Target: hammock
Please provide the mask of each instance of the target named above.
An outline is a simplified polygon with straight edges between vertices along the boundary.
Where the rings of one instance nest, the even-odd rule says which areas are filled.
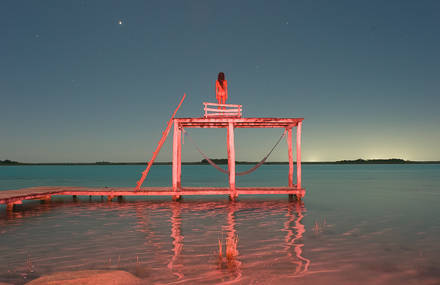
[[[280,142],[287,132],[285,130],[272,148],[264,158],[254,166],[251,168],[245,171],[236,173],[237,176],[241,176],[246,175],[251,173],[257,169],[262,165],[263,165],[268,158]],[[186,130],[183,130],[185,135],[186,133],[188,138],[200,154],[206,159],[208,163],[216,169],[223,173],[228,174],[229,174],[229,171],[224,169],[211,160],[197,145]]]

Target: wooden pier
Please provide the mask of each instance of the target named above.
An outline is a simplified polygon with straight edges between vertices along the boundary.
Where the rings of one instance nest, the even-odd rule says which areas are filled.
[[[136,190],[132,187],[114,187],[94,188],[82,187],[60,186],[43,186],[41,187],[34,187],[12,190],[0,191],[0,204],[6,204],[8,210],[12,210],[15,205],[19,205],[25,200],[37,200],[49,202],[53,196],[71,196],[75,199],[79,196],[106,196],[108,201],[125,196],[169,196],[174,197],[176,194],[172,187],[142,187],[141,190]],[[243,195],[276,194],[295,195],[302,198],[305,194],[305,190],[293,187],[237,187],[235,190],[237,195]],[[230,195],[230,189],[226,187],[184,187],[179,190],[179,196],[204,195]]]
[[[0,191],[0,204],[6,204],[8,209],[12,209],[14,205],[21,204],[23,200],[40,200],[49,201],[53,195],[71,195],[75,197],[83,195],[92,196],[106,196],[109,201],[115,197],[132,196],[172,196],[173,200],[177,200],[186,195],[228,195],[231,200],[235,200],[240,195],[250,194],[254,195],[263,194],[286,194],[291,198],[295,195],[299,199],[304,197],[305,191],[301,183],[301,133],[303,118],[242,118],[242,105],[204,103],[204,116],[200,118],[174,118],[186,95],[184,95],[169,121],[160,141],[148,165],[136,187],[113,187],[97,188],[54,186],[35,187],[16,190]],[[236,187],[236,176],[244,173],[236,173],[235,164],[235,143],[234,132],[235,128],[277,128],[284,129],[283,135],[268,154],[261,162],[244,174],[250,173],[263,164],[273,150],[278,144],[284,135],[286,135],[288,151],[289,168],[286,187]],[[217,167],[212,161],[208,160],[215,167],[228,175],[229,187],[182,187],[181,171],[182,142],[184,130],[190,128],[224,128],[228,131],[226,139],[228,159],[228,170]],[[174,127],[173,138],[172,183],[172,187],[141,187],[152,165],[167,137],[172,127]],[[296,127],[296,184],[294,184],[294,171],[292,131]]]

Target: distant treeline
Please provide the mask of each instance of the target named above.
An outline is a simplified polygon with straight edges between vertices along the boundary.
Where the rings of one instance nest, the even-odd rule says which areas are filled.
[[[318,162],[311,162],[303,161],[302,164],[440,164],[440,161],[412,161],[394,158],[389,159],[367,159],[345,160],[336,161]],[[9,165],[145,165],[149,162],[115,162],[103,161],[87,163],[74,163],[76,162],[68,163],[24,163],[11,160],[8,159],[4,160],[0,160],[0,165],[8,166]],[[182,162],[182,164],[187,165],[195,165],[208,164],[208,160],[204,159],[203,160],[194,162]],[[214,163],[219,164],[228,164],[228,160],[225,158],[220,159],[211,159]],[[236,164],[255,164],[258,162],[246,161],[236,161]],[[266,162],[265,164],[271,165],[282,164],[288,164],[288,162]],[[155,162],[154,165],[171,165],[173,162]]]
[[[366,160],[362,159],[352,160],[346,160],[336,161],[336,163],[341,164],[398,164],[413,163],[410,161],[406,161],[402,159],[393,158],[391,159],[372,159]]]
[[[225,159],[210,159],[216,164],[228,164],[228,159],[224,158]],[[259,162],[249,161],[237,161],[234,163],[239,164],[255,164]],[[208,164],[208,160],[204,159],[199,162],[191,163],[188,164]],[[288,164],[288,162],[265,162],[265,164]],[[183,164],[185,164],[184,162]]]
[[[20,163],[16,161],[12,161],[8,159],[4,160],[0,160],[0,165],[15,165]]]

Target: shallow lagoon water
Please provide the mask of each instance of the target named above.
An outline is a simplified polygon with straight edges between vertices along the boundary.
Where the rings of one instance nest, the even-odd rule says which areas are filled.
[[[0,282],[23,284],[29,280],[49,273],[68,270],[97,269],[124,269],[143,279],[146,284],[182,283],[281,284],[291,283],[302,284],[440,284],[440,165],[303,165],[303,184],[308,192],[302,202],[290,201],[284,196],[240,196],[238,202],[229,202],[226,196],[184,197],[183,202],[172,202],[168,197],[146,198],[127,197],[123,202],[108,202],[99,198],[80,197],[76,202],[70,197],[55,196],[50,204],[41,204],[37,201],[25,202],[21,208],[13,212],[6,212],[4,206],[0,206]],[[114,186],[134,186],[144,167],[140,166],[22,166],[0,167],[0,191],[42,185]],[[238,186],[281,186],[287,184],[287,165],[265,165],[251,175],[237,178]],[[184,165],[182,172],[183,186],[227,186],[227,177],[208,166]],[[163,186],[171,184],[171,166],[154,166],[144,186]],[[238,235],[237,257],[227,262],[218,259],[218,241]],[[245,170],[249,166],[239,165],[237,170]]]

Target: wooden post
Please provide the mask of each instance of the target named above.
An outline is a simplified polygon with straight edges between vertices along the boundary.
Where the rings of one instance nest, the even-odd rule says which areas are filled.
[[[44,204],[45,203],[49,203],[51,200],[51,195],[47,195],[45,196],[40,198],[40,203]]]
[[[11,203],[7,203],[7,211],[11,211],[16,208],[16,205],[18,205],[22,204],[22,201],[20,200],[18,201],[16,201]]]
[[[301,132],[302,122],[298,122],[297,129],[297,170],[297,188],[300,189],[301,189]]]
[[[177,166],[177,183],[178,189],[181,189],[181,164],[182,146],[182,131],[179,127],[178,132],[178,147]]]
[[[181,131],[178,123],[175,119],[174,121],[173,146],[173,150],[172,173],[173,192],[178,192],[181,186]],[[180,199],[180,195],[173,195],[172,199],[175,201],[176,200]]]
[[[7,208],[6,206],[7,211],[12,211],[14,208],[14,203],[7,203]]]
[[[160,150],[166,139],[173,124],[174,118],[177,112],[186,96],[186,94],[184,94],[178,106],[175,110],[172,116],[167,125],[167,126],[166,130],[162,133],[162,137],[158,144],[157,148],[154,152],[152,157],[148,163],[147,167],[143,173],[142,171],[142,175],[140,179],[137,183],[136,190],[141,190],[141,187],[143,182],[147,176],[150,169],[152,165]]]
[[[292,129],[291,127],[287,129],[287,140],[288,150],[289,166],[288,181],[288,185],[289,187],[293,187],[293,160],[292,141]]]
[[[178,182],[177,178],[178,174],[178,169],[177,165],[178,161],[178,124],[176,120],[174,120],[173,142],[173,151],[172,170],[172,183],[173,191],[177,191],[178,187]]]
[[[230,197],[233,201],[234,200],[236,196],[235,181],[235,155],[234,134],[234,125],[232,121],[231,120],[228,124],[227,131],[227,144],[228,158],[229,180],[229,184],[231,192]]]

